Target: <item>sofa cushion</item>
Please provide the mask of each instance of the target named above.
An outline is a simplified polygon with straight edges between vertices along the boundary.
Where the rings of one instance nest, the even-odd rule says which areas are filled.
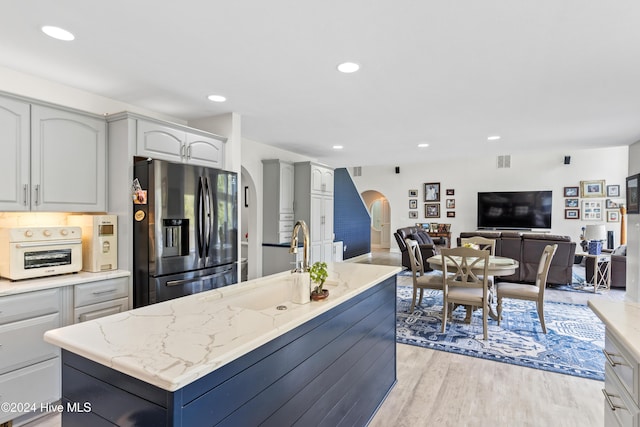
[[[571,242],[571,237],[569,236],[556,235],[543,233],[522,233],[522,239],[539,240],[565,242]]]
[[[430,236],[425,232],[418,231],[415,233],[410,235],[409,238],[413,240],[415,240],[420,244],[433,244],[433,242]]]

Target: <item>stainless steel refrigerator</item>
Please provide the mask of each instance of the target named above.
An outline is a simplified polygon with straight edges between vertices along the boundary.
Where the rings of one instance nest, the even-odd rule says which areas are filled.
[[[180,164],[157,160],[145,160],[134,163],[134,176],[143,192],[134,202],[133,234],[134,256],[134,308],[232,284],[237,283],[237,239],[238,225],[237,202],[237,173],[198,166]]]

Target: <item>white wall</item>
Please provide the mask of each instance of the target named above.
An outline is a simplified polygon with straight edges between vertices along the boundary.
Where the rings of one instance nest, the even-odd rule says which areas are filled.
[[[620,185],[621,197],[616,199],[622,203],[625,195],[624,191],[628,165],[628,146],[613,148],[548,152],[530,152],[511,155],[511,169],[497,169],[495,156],[478,157],[471,159],[450,160],[445,162],[430,162],[400,165],[400,174],[395,173],[395,165],[368,167],[362,167],[362,176],[352,178],[359,192],[374,190],[384,194],[389,201],[391,209],[391,230],[421,222],[452,223],[452,235],[457,236],[460,232],[476,230],[477,192],[496,191],[553,190],[552,233],[571,236],[577,242],[583,225],[596,222],[564,219],[564,207],[563,187],[579,186],[581,180],[605,180],[608,185]],[[438,181],[441,185],[441,217],[433,219],[424,217],[424,198],[423,183]],[[418,189],[419,219],[408,218],[409,204],[408,189]],[[455,218],[446,217],[445,198],[455,199]],[[606,223],[606,216],[603,221],[609,230],[614,230],[615,245],[620,241],[620,223]],[[455,189],[455,195],[451,198],[445,195],[445,189]],[[563,165],[564,155],[571,155],[571,164]],[[640,171],[640,155],[637,166]],[[393,241],[391,248],[397,250]]]

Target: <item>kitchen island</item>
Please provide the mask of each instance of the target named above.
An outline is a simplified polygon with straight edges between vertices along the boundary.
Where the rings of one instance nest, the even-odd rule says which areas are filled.
[[[329,264],[329,277],[325,287],[331,293],[327,300],[302,304],[290,303],[292,274],[287,272],[169,301],[47,332],[44,340],[63,348],[63,425],[170,425],[174,426],[215,425],[339,425],[366,425],[395,382],[395,296],[397,267],[347,263]]]

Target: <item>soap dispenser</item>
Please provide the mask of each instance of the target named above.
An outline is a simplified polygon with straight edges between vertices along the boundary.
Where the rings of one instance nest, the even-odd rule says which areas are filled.
[[[302,265],[297,265],[295,269],[292,272],[292,287],[291,292],[292,296],[291,298],[292,302],[299,304],[305,304],[310,302],[311,284],[310,273],[303,268]]]

